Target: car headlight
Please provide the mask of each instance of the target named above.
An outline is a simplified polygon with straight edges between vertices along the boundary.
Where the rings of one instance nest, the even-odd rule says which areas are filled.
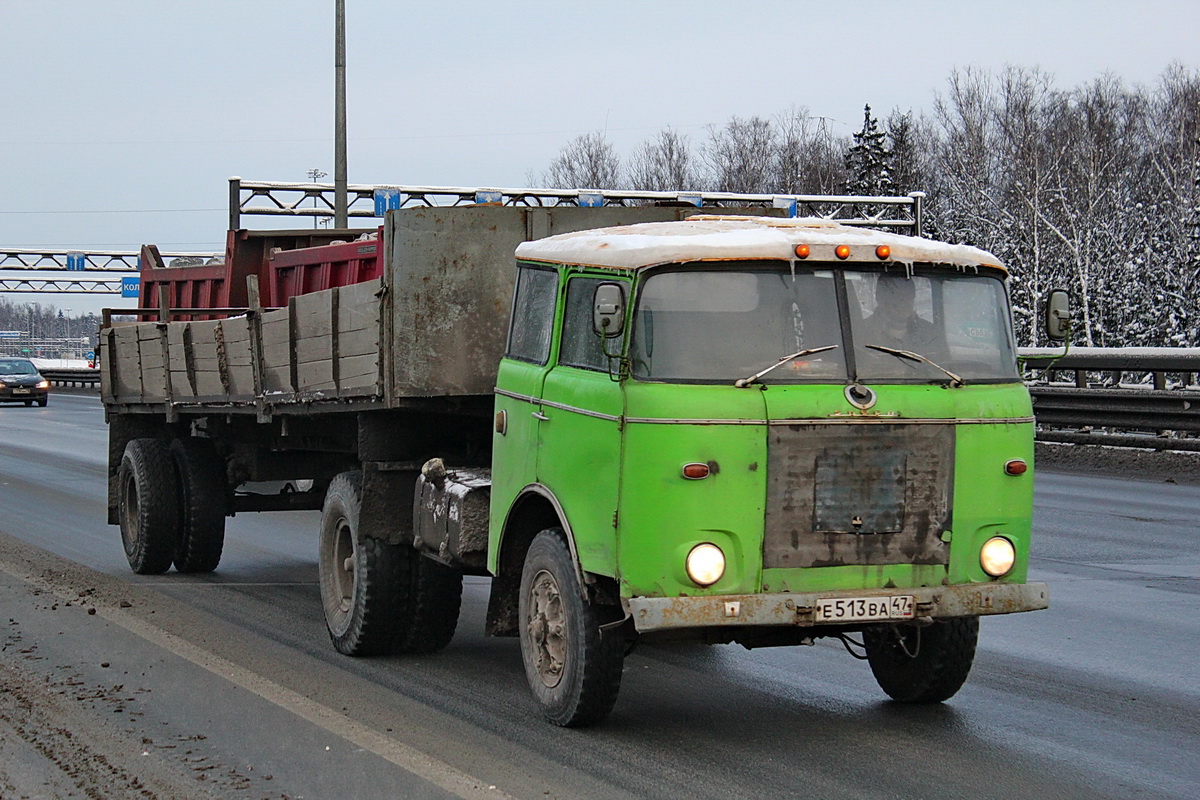
[[[35,388],[42,389],[49,388],[50,384],[49,380],[43,380],[37,383]]]
[[[706,587],[716,583],[723,576],[726,566],[726,559],[720,548],[710,543],[702,543],[692,548],[686,559],[686,570],[690,579],[701,587]]]
[[[992,577],[1001,577],[1013,569],[1016,557],[1014,545],[1008,538],[997,536],[986,541],[980,550],[980,563],[983,570]]]

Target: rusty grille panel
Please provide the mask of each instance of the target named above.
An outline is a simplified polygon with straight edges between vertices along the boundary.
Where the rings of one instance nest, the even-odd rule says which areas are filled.
[[[940,537],[951,525],[954,460],[954,427],[950,425],[851,425],[823,426],[798,424],[768,428],[768,488],[763,557],[766,569],[837,565],[948,564],[949,546]]]

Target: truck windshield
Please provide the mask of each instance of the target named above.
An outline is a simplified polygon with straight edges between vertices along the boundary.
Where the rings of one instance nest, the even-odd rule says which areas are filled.
[[[963,273],[887,273],[846,271],[846,281],[850,322],[857,372],[861,380],[881,382],[942,382],[948,380],[947,370],[966,381],[1018,380],[1005,289],[999,278]],[[926,360],[898,357],[888,349],[918,354]]]
[[[798,271],[793,275],[784,264],[782,269],[698,270],[659,273],[646,280],[635,313],[631,354],[633,376],[643,379],[684,382],[731,382],[752,375],[794,352],[841,344],[835,278],[833,270]],[[761,383],[842,382],[847,376],[843,349],[839,347],[785,363],[761,378]]]
[[[700,383],[737,381],[756,374],[792,354],[817,348],[836,347],[786,362],[764,374],[757,383],[774,384],[845,382],[850,379],[880,383],[949,383],[948,370],[966,382],[1018,381],[1005,287],[999,278],[980,274],[927,269],[910,273],[855,270],[839,265],[815,265],[793,272],[786,261],[773,268],[759,262],[745,265],[728,264],[719,269],[692,268],[653,274],[643,284],[634,315],[630,354],[634,378],[656,381]],[[849,315],[844,324],[839,309],[839,294]],[[923,359],[898,356],[894,350],[920,355]],[[853,376],[846,363],[851,352]]]

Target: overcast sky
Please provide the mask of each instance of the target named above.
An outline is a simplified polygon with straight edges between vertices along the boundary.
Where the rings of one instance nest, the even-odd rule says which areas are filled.
[[[953,68],[976,66],[997,72],[1007,64],[1042,67],[1067,89],[1110,71],[1130,84],[1153,84],[1171,60],[1200,66],[1200,4],[1197,0],[972,2],[764,0],[516,1],[347,0],[348,163],[350,183],[524,187],[573,136],[605,130],[622,156],[667,125],[702,142],[706,127],[739,116],[770,116],[796,105],[833,120],[834,133],[848,134],[860,127],[864,102],[884,117],[892,109],[927,111]],[[0,246],[135,250],[142,242],[158,243],[166,251],[222,249],[229,177],[302,182],[310,168],[333,174],[333,0],[0,0]],[[120,300],[74,296],[48,298],[59,307],[98,308]],[[248,225],[272,227],[271,218],[247,218]]]

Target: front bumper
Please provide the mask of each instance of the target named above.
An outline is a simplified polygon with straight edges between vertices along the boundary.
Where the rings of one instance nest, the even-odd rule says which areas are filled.
[[[937,619],[1014,613],[1048,608],[1048,586],[1044,583],[1015,584],[988,583],[901,589],[850,590],[833,592],[703,596],[695,597],[635,597],[626,601],[638,633],[666,630],[740,626],[815,626],[815,607],[819,600],[834,598],[882,598],[905,595],[915,597],[915,617]]]
[[[36,401],[48,396],[49,390],[44,388],[13,386],[10,386],[0,389],[0,402]]]

